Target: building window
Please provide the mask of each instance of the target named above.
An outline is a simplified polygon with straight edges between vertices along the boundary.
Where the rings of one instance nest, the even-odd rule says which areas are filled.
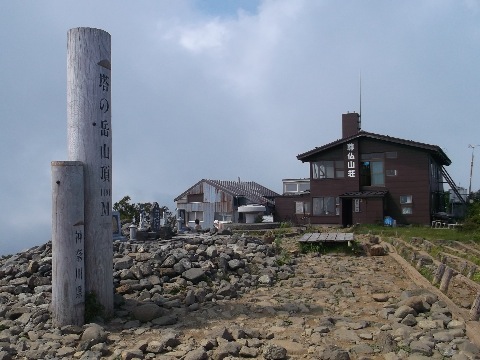
[[[284,192],[298,192],[298,188],[297,184],[293,183],[288,183],[286,184],[285,185]]]
[[[412,204],[412,195],[401,195],[400,198],[400,204]]]
[[[412,195],[401,195],[400,197],[400,201],[402,213],[404,215],[410,215],[413,213],[413,209],[411,205],[413,203],[413,199]]]
[[[187,213],[187,221],[190,222],[194,222],[197,218],[199,221],[203,221],[203,211],[193,211]]]
[[[225,221],[232,221],[232,214],[230,213],[215,213],[214,216],[214,220]],[[203,213],[202,214],[203,216]]]
[[[312,163],[312,179],[323,179],[344,178],[344,161],[320,161]]]
[[[383,161],[375,160],[370,161],[361,161],[360,173],[361,181],[361,186],[385,186],[384,175],[384,166]]]
[[[432,178],[437,180],[442,178],[441,169],[435,162],[431,161],[431,165],[430,163],[431,169],[431,176]]]
[[[398,157],[398,153],[396,151],[394,152],[387,152],[385,153],[385,157],[391,159],[396,159]]]
[[[397,176],[397,170],[386,170],[386,176]]]
[[[303,192],[310,191],[310,184],[309,182],[307,183],[298,183],[298,192]]]
[[[322,216],[332,216],[336,214],[336,212],[335,197],[317,197],[312,199],[313,207],[313,215]]]
[[[188,194],[187,197],[187,201],[188,203],[197,202],[203,202],[204,194],[202,193],[198,194]]]
[[[295,202],[295,214],[300,214],[304,215],[306,214],[310,214],[310,204],[307,202]]]
[[[310,183],[308,182],[284,182],[284,193],[296,193],[305,192],[310,190]]]

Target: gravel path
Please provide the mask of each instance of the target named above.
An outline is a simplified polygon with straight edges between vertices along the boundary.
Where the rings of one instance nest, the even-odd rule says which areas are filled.
[[[296,252],[296,238],[286,239],[282,245],[291,255],[290,259],[273,250],[274,245],[264,245],[261,240],[234,236],[213,236],[201,235],[168,244],[118,244],[114,261],[116,297],[115,317],[107,321],[100,319],[83,327],[67,326],[58,329],[52,326],[48,309],[51,296],[48,274],[49,248],[45,246],[0,262],[0,359],[183,359],[187,360],[248,358],[255,359],[328,359],[334,360],[357,359],[479,359],[480,355],[474,336],[467,335],[468,325],[462,312],[435,290],[394,253],[384,256],[362,256],[303,254]]]

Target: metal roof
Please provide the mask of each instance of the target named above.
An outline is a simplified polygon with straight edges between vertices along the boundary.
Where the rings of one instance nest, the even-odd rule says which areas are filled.
[[[367,138],[394,143],[406,146],[409,146],[425,150],[431,153],[439,159],[442,165],[450,165],[451,161],[441,148],[437,146],[414,141],[397,138],[389,136],[372,133],[364,131],[360,131],[352,136],[334,141],[320,147],[317,147],[304,153],[297,155],[297,159],[303,162],[307,161],[312,156],[334,147],[348,142],[358,138]]]
[[[195,187],[201,183],[204,182],[226,193],[236,197],[244,197],[253,203],[262,204],[269,204],[273,206],[274,202],[271,198],[281,195],[253,181],[232,181],[216,180],[202,179],[194,185],[178,196],[173,200],[176,201],[186,195]]]

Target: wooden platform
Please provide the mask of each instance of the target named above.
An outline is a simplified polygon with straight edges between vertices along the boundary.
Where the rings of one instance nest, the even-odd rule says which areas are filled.
[[[334,233],[307,233],[302,236],[298,241],[307,243],[324,242],[345,242],[354,240],[354,233]]]

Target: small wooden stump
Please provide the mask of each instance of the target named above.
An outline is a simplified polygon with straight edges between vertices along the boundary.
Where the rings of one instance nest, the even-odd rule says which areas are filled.
[[[440,289],[441,291],[446,293],[448,291],[448,287],[452,277],[453,277],[454,273],[453,269],[449,268],[451,267],[446,267],[445,271],[442,278],[440,285]]]
[[[440,263],[438,267],[435,272],[434,279],[433,277],[432,284],[434,285],[438,285],[440,282],[443,276],[446,266],[444,263]]]
[[[477,293],[476,297],[473,303],[469,313],[470,317],[470,320],[475,321],[479,320],[480,316],[480,292],[478,293]]]
[[[467,276],[467,277],[471,279],[473,277],[477,270],[477,266],[473,265],[472,265],[469,270]]]
[[[425,263],[425,259],[422,257],[420,257],[417,262],[416,267],[417,270],[420,270],[424,264]]]

